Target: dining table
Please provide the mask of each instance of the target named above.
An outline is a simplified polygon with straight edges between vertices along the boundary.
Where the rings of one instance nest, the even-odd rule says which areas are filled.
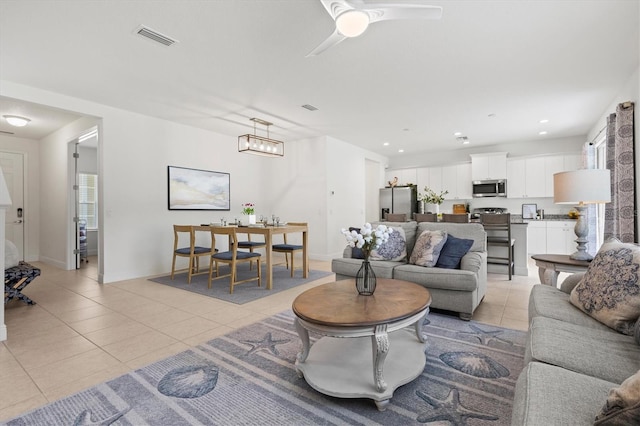
[[[233,226],[238,228],[236,233],[244,233],[254,235],[263,235],[266,246],[265,250],[266,254],[266,289],[271,290],[273,286],[273,255],[272,248],[274,235],[283,234],[298,233],[302,233],[302,254],[303,262],[302,266],[303,274],[303,278],[308,278],[308,225],[290,224],[268,225],[261,224],[242,226],[232,224],[225,227]],[[221,226],[223,225],[212,224],[208,226]]]

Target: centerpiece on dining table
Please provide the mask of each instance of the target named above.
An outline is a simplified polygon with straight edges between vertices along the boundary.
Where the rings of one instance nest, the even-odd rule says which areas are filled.
[[[342,229],[341,231],[345,236],[349,245],[362,251],[364,258],[362,265],[356,275],[356,289],[360,295],[373,295],[376,285],[376,276],[371,266],[369,258],[372,250],[376,250],[389,239],[389,235],[393,232],[393,229],[381,223],[374,229],[370,223],[366,223],[363,227],[358,230],[351,228],[350,230]]]
[[[256,204],[250,203],[244,203],[246,204],[242,204],[243,209],[242,210],[242,214],[247,215],[248,215],[249,224],[256,224],[255,205]]]

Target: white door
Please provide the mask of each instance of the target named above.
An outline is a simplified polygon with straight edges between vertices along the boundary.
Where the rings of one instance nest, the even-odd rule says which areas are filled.
[[[17,248],[20,260],[24,260],[24,218],[25,214],[24,207],[24,154],[16,153],[0,152],[0,169],[2,170],[12,202],[11,208],[7,209],[5,227],[6,238],[14,243]]]

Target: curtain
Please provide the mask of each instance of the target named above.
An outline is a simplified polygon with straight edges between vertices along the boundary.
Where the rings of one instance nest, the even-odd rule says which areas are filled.
[[[614,237],[623,242],[636,242],[636,237],[635,172],[634,155],[634,105],[630,101],[618,105],[615,112],[608,117],[607,124],[607,137],[606,141],[607,149],[607,168],[611,170],[611,202],[605,205],[605,215],[604,238]]]

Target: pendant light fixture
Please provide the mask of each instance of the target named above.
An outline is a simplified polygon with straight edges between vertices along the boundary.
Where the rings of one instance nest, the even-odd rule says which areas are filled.
[[[284,157],[284,142],[272,139],[269,136],[269,126],[274,124],[257,118],[252,118],[250,119],[254,124],[254,134],[247,134],[238,136],[238,152],[242,152],[271,157]],[[266,127],[266,137],[256,135],[256,123]]]

